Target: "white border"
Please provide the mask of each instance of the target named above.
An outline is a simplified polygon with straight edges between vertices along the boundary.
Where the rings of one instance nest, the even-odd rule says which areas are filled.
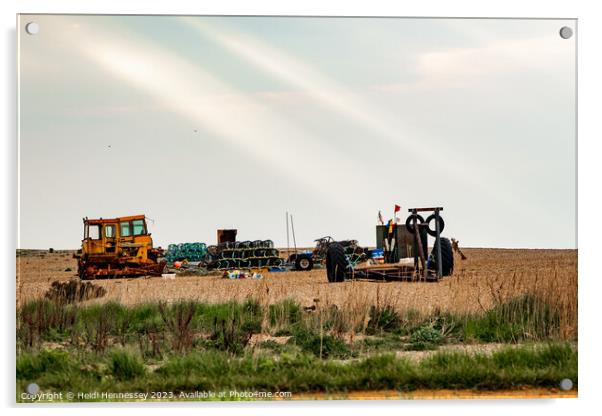
[[[601,245],[599,220],[600,202],[600,160],[602,153],[599,142],[601,107],[599,103],[601,95],[600,80],[602,73],[600,47],[602,36],[602,17],[594,1],[541,1],[513,0],[490,2],[472,0],[399,2],[344,0],[337,1],[311,0],[292,2],[272,0],[206,2],[178,0],[160,2],[112,0],[54,0],[50,2],[42,0],[6,0],[0,3],[4,38],[2,44],[4,97],[1,114],[4,130],[2,174],[2,221],[0,228],[3,233],[0,263],[4,265],[3,288],[5,319],[4,325],[5,335],[1,344],[3,371],[0,380],[4,406],[11,407],[10,413],[20,410],[14,408],[14,320],[16,217],[16,128],[15,14],[26,13],[207,14],[393,16],[497,17],[546,17],[579,19],[579,95],[578,99],[579,113],[579,176],[578,215],[581,220],[579,226],[579,354],[579,400],[540,400],[404,402],[356,402],[209,404],[192,404],[176,408],[172,406],[145,406],[144,412],[150,415],[179,411],[190,413],[220,412],[225,414],[302,415],[318,412],[332,412],[335,408],[347,414],[365,414],[378,404],[379,411],[391,414],[408,413],[482,414],[506,416],[509,412],[526,411],[565,415],[568,411],[590,413],[601,396],[598,392],[601,348],[599,299],[602,295],[600,256]],[[71,407],[20,408],[28,413],[55,414],[106,414],[106,405]]]

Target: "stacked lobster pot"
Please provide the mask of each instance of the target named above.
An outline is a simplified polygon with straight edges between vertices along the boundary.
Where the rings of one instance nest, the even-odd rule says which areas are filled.
[[[205,243],[194,242],[196,243],[192,243],[170,244],[166,253],[165,254],[165,258],[168,263],[172,265],[174,261],[181,261],[186,260],[190,262],[200,262],[205,261],[207,254],[207,247]]]
[[[283,261],[278,250],[274,248],[274,243],[270,240],[255,240],[257,241],[227,242],[207,247],[207,254],[204,260],[208,268],[221,270],[243,268],[255,268],[276,267],[282,265]]]

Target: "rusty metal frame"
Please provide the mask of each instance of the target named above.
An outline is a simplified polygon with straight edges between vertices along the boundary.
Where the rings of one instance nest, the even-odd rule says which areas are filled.
[[[407,210],[414,215],[414,225],[415,233],[414,233],[419,249],[418,249],[423,269],[423,277],[427,277],[428,272],[426,269],[425,259],[421,242],[421,239],[417,224],[417,218],[416,216],[418,212],[434,212],[435,218],[435,235],[436,233],[435,247],[437,259],[437,278],[438,280],[442,278],[442,261],[440,231],[440,213],[443,209],[443,207],[434,207],[430,208],[411,208]],[[428,238],[428,232],[427,234],[427,240]]]
[[[417,249],[414,255],[414,267],[398,264],[382,265],[352,268],[349,276],[352,280],[356,279],[380,281],[439,281],[442,277],[442,261],[439,214],[443,207],[435,207],[431,208],[411,208],[407,210],[413,215],[414,239]],[[436,273],[429,272],[426,262],[426,255],[424,252],[422,239],[418,222],[417,212],[434,212],[436,225],[435,226],[435,248],[437,260],[437,269]],[[429,226],[423,223],[422,226]]]

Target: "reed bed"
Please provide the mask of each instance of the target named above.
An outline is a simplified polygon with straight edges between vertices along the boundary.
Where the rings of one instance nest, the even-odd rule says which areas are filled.
[[[323,311],[315,315],[324,320],[335,310],[342,311],[339,332],[348,332],[350,328],[360,328],[360,332],[368,329],[371,311],[389,309],[402,316],[436,317],[448,314],[468,316],[485,316],[490,311],[503,315],[504,319],[518,322],[524,317],[529,320],[525,325],[547,331],[552,323],[555,338],[569,340],[577,340],[577,250],[566,250],[463,249],[469,259],[461,261],[457,257],[454,275],[437,283],[423,283],[351,281],[339,284],[328,284],[324,270],[305,272],[268,273],[262,280],[230,280],[215,276],[189,276],[166,280],[160,278],[95,281],[94,284],[106,290],[106,296],[85,302],[89,304],[113,302],[125,305],[138,305],[151,302],[177,303],[183,300],[213,304],[254,300],[266,311],[268,306],[287,300],[293,301],[301,307]],[[19,304],[43,298],[54,280],[71,280],[73,272],[64,271],[70,268],[74,270],[73,260],[63,254],[39,256],[17,256],[19,278]],[[267,328],[265,316],[261,327]]]

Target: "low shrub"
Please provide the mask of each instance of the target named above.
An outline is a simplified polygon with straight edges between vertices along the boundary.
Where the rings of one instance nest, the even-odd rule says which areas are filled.
[[[109,359],[109,367],[112,375],[117,379],[121,381],[134,379],[142,376],[146,374],[146,369],[140,357],[126,350],[116,350],[111,353]]]
[[[102,297],[106,295],[106,289],[89,282],[83,282],[79,280],[70,280],[65,282],[57,281],[52,282],[50,289],[45,294],[45,298],[61,304],[65,304],[85,301],[86,300]]]
[[[216,317],[210,339],[209,345],[212,347],[222,351],[226,351],[235,354],[241,354],[248,344],[253,333],[257,328],[247,322],[241,324],[235,317],[230,320],[218,320]]]
[[[415,350],[429,350],[434,349],[438,346],[443,343],[443,337],[440,331],[436,329],[430,325],[424,325],[413,331],[410,337],[410,349]]]

